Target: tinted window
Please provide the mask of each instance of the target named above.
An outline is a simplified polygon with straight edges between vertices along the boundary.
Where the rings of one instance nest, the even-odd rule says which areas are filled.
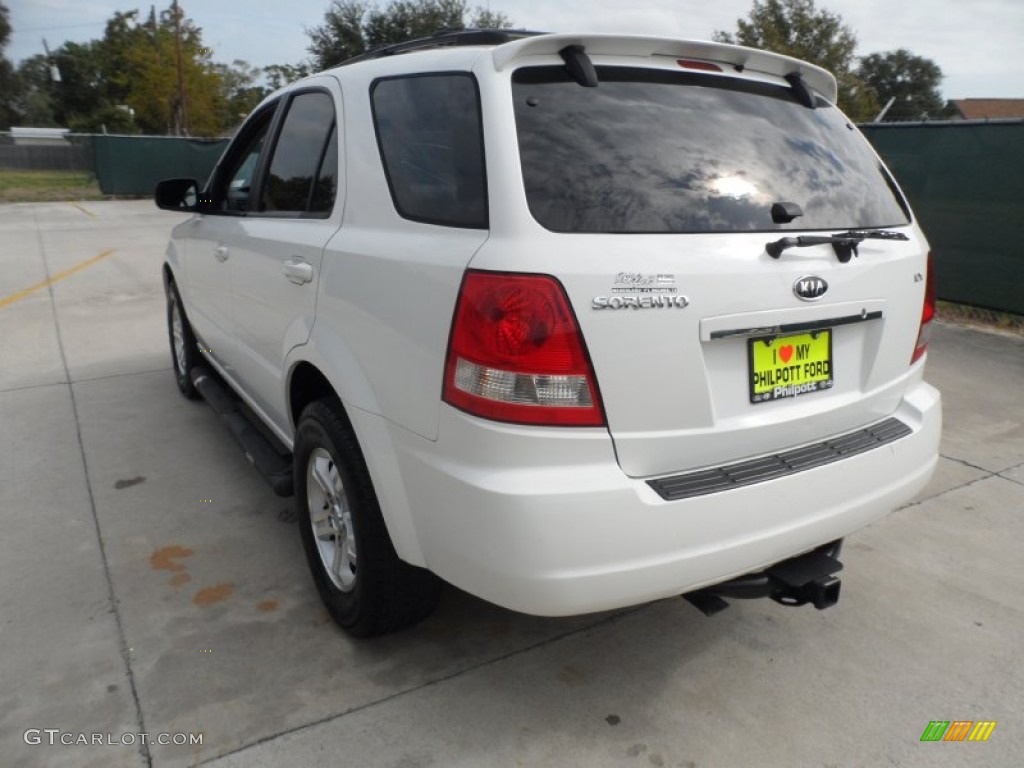
[[[487,202],[479,103],[475,80],[469,75],[449,74],[388,79],[376,82],[372,91],[373,110],[380,151],[395,207],[402,217],[425,222],[459,227],[482,228],[487,227]]]
[[[550,230],[566,232],[717,232],[878,227],[906,224],[908,217],[866,141],[835,108],[820,100],[814,110],[799,105],[787,87],[745,82],[738,79],[641,69],[598,67],[599,87],[579,87],[560,66],[518,69],[513,78],[513,95],[524,181],[530,209],[537,221]],[[770,211],[774,202],[796,203],[805,214],[788,224],[773,222]]]
[[[332,97],[322,92],[306,92],[295,96],[290,103],[275,147],[264,188],[262,210],[269,212],[305,212],[311,209],[311,202],[315,196],[318,213],[329,212],[333,204],[337,169],[337,150],[334,146],[334,167],[328,169],[324,164],[334,132],[335,116]]]
[[[276,105],[272,105],[253,115],[242,128],[225,157],[223,169],[217,180],[213,195],[218,210],[244,213],[250,209],[250,196],[256,172]]]

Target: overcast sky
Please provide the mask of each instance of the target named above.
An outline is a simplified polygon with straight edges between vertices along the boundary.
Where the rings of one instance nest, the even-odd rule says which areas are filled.
[[[858,56],[903,47],[937,62],[945,75],[942,90],[946,98],[983,97],[1024,98],[1024,79],[1018,67],[1024,42],[1024,0],[817,0],[817,6],[839,14],[858,36]],[[735,31],[737,17],[747,18],[753,0],[489,0],[469,0],[470,6],[483,5],[506,13],[518,27],[547,31],[629,32],[708,40],[715,30]],[[204,43],[213,49],[215,61],[243,59],[257,66],[296,62],[308,56],[305,28],[320,23],[330,0],[180,0],[184,10],[203,30]],[[85,41],[102,36],[105,22],[114,12],[140,8],[145,15],[150,5],[126,0],[3,0],[10,10],[13,33],[6,55],[15,62],[41,52],[43,36],[52,49],[67,40]],[[168,7],[171,0],[162,0],[156,7]]]

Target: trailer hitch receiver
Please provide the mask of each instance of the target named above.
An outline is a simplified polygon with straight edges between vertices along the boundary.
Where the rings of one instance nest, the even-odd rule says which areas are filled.
[[[729,606],[725,598],[746,599],[767,597],[783,605],[795,607],[810,603],[820,610],[833,606],[839,599],[841,580],[834,575],[842,569],[843,565],[837,558],[841,548],[841,540],[837,540],[802,555],[783,561],[760,572],[749,574],[683,595],[685,599],[708,616],[715,614]]]

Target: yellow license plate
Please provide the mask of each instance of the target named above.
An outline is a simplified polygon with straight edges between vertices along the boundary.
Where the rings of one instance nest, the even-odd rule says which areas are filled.
[[[833,375],[831,330],[822,330],[814,332],[788,336],[750,339],[748,343],[750,377],[749,382],[750,402],[756,404],[825,390],[833,387]]]

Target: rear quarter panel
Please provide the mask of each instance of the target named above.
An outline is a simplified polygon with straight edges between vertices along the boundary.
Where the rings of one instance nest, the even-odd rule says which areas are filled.
[[[453,310],[464,270],[489,233],[485,230],[449,228],[405,220],[395,210],[385,177],[375,135],[370,104],[371,75],[361,70],[340,73],[347,113],[345,138],[349,194],[341,228],[327,244],[322,263],[315,325],[311,340],[322,357],[333,361],[341,397],[355,407],[382,416],[400,426],[429,439],[436,438],[443,368]]]

